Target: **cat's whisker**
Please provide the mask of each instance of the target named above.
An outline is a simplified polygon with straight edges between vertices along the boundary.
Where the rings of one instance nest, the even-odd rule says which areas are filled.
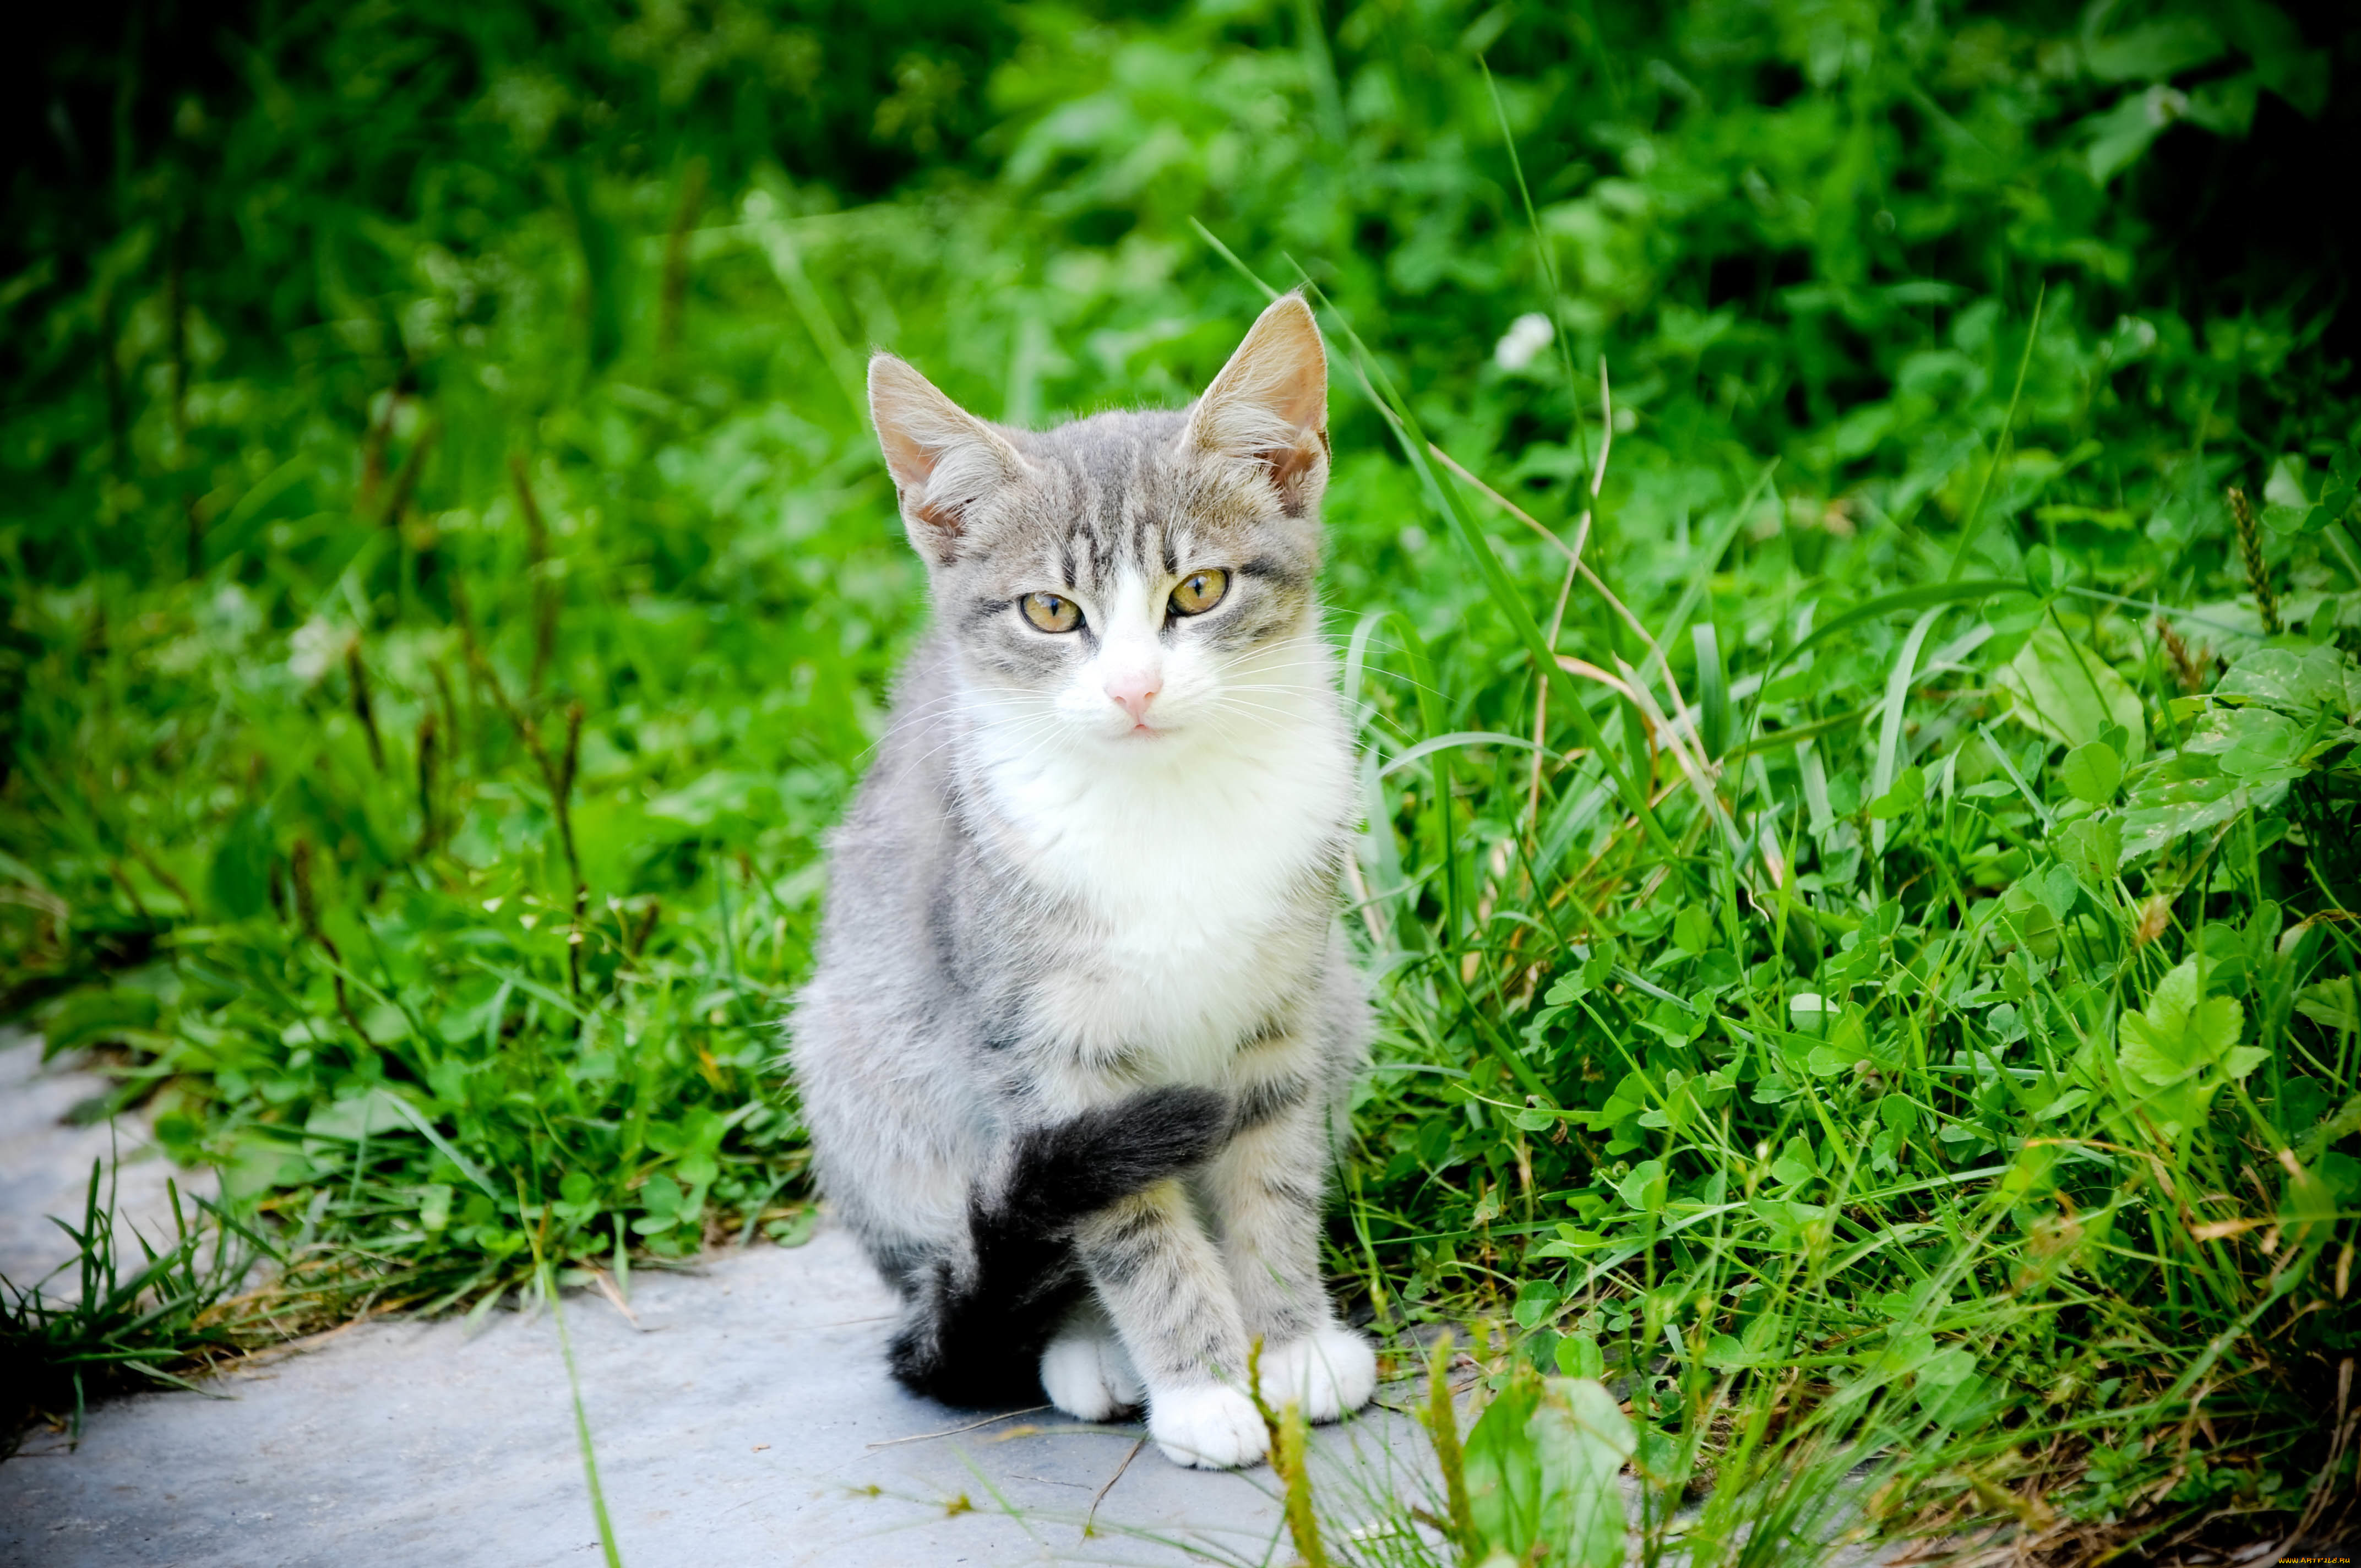
[[[1243,704],[1267,709],[1272,713],[1287,713],[1288,718],[1306,718],[1306,711],[1297,706],[1289,706],[1256,694],[1256,687],[1231,687],[1210,700],[1216,704]],[[1288,696],[1294,696],[1294,692],[1287,692]]]
[[[1240,702],[1225,705],[1238,712],[1253,714],[1291,727],[1301,724],[1306,716],[1298,711],[1257,704]]]
[[[994,733],[1002,738],[1028,740],[1037,736],[1045,737],[1057,728],[1059,717],[1052,713],[1024,721],[1023,728],[1011,729],[994,726]],[[915,762],[926,762],[943,751],[972,737],[964,733],[955,732],[915,759]]]
[[[954,744],[967,734],[977,720],[984,719],[986,705],[967,695],[955,695],[931,703],[930,709],[918,715],[907,725],[896,723],[889,728],[889,737],[923,736],[929,739],[941,738],[919,760],[931,756],[944,745]]]
[[[1279,692],[1309,696],[1334,694],[1324,693],[1323,688],[1307,686],[1300,684],[1281,682],[1263,682],[1259,683],[1225,683],[1221,689],[1227,691],[1257,691]]]
[[[1336,661],[1333,652],[1323,651],[1321,654],[1304,658],[1269,661],[1268,668],[1301,668],[1328,670],[1335,667]],[[1267,656],[1275,650],[1264,649],[1249,649],[1213,665],[1213,673],[1220,674]]]
[[[955,711],[972,710],[981,707],[983,700],[975,694],[963,689],[934,696],[908,710],[897,709],[890,716],[884,735],[871,749],[895,734],[921,727],[927,722]]]

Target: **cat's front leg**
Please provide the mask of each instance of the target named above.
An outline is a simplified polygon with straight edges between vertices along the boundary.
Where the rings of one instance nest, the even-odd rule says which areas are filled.
[[[1322,1100],[1308,1079],[1281,1072],[1257,1080],[1241,1094],[1230,1141],[1205,1168],[1203,1181],[1221,1228],[1221,1248],[1240,1308],[1244,1332],[1265,1344],[1259,1365],[1263,1395],[1273,1407],[1296,1401],[1312,1421],[1331,1421],[1368,1403],[1377,1386],[1375,1353],[1365,1337],[1336,1322],[1320,1276],[1321,1179],[1329,1160]]]
[[[1267,1452],[1268,1433],[1243,1386],[1247,1340],[1222,1256],[1198,1220],[1180,1180],[1170,1178],[1100,1211],[1082,1223],[1075,1235],[1076,1249],[1146,1389],[1149,1432],[1167,1457],[1180,1464],[1224,1469],[1254,1463]]]

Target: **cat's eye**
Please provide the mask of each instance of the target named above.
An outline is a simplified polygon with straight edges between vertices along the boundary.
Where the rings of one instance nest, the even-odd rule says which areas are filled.
[[[1228,584],[1227,572],[1218,569],[1208,569],[1192,573],[1182,580],[1172,592],[1170,602],[1173,613],[1182,616],[1200,615],[1214,608],[1224,597]]]
[[[1082,623],[1080,609],[1074,602],[1061,595],[1045,592],[1036,592],[1027,595],[1020,602],[1024,615],[1034,627],[1045,632],[1060,633],[1075,630]]]

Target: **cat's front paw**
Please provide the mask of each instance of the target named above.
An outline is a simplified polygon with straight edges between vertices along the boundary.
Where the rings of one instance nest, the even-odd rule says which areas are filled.
[[[1071,1330],[1059,1335],[1044,1351],[1039,1368],[1040,1381],[1053,1407],[1083,1421],[1099,1422],[1140,1404],[1145,1391],[1120,1342],[1110,1333]]]
[[[1275,1409],[1291,1401],[1300,1405],[1307,1420],[1325,1423],[1363,1407],[1374,1397],[1377,1372],[1374,1350],[1362,1334],[1333,1323],[1263,1355],[1260,1365],[1263,1397]]]
[[[1263,1459],[1268,1448],[1268,1432],[1251,1399],[1242,1391],[1223,1384],[1205,1384],[1150,1394],[1148,1431],[1167,1458],[1179,1464],[1207,1468],[1236,1468]]]

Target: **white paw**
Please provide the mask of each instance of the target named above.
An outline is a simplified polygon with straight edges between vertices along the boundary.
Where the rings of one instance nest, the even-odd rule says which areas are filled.
[[[1372,1347],[1359,1332],[1331,1323],[1301,1339],[1263,1354],[1260,1364],[1264,1399],[1277,1410],[1290,1401],[1299,1403],[1307,1420],[1316,1422],[1331,1421],[1368,1403],[1376,1388],[1376,1359]]]
[[[1235,1468],[1260,1461],[1268,1450],[1268,1434],[1257,1410],[1246,1394],[1224,1384],[1206,1384],[1152,1393],[1149,1403],[1149,1431],[1167,1458],[1179,1464],[1208,1468]]]
[[[1050,1403],[1060,1410],[1084,1421],[1100,1422],[1141,1403],[1145,1392],[1126,1352],[1113,1334],[1083,1329],[1069,1329],[1055,1338],[1043,1353],[1038,1374]]]

